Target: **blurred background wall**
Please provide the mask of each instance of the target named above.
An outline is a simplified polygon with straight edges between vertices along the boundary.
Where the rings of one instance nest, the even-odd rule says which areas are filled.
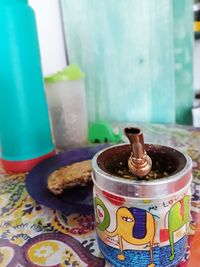
[[[51,74],[63,68],[67,63],[68,52],[70,63],[78,63],[86,73],[86,87],[88,99],[88,108],[91,121],[105,117],[106,114],[110,113],[110,120],[115,119],[121,119],[126,120],[133,117],[132,112],[134,113],[134,117],[141,121],[168,122],[191,123],[191,113],[187,112],[191,108],[194,93],[190,91],[192,77],[185,77],[185,86],[189,85],[188,91],[180,90],[176,92],[178,102],[173,94],[172,89],[176,81],[169,72],[169,64],[162,60],[163,67],[159,70],[161,74],[159,84],[165,73],[169,80],[161,83],[164,90],[160,91],[160,95],[155,93],[155,89],[151,90],[151,95],[155,100],[157,94],[156,107],[152,101],[147,101],[145,93],[141,90],[137,92],[134,96],[127,94],[125,103],[128,103],[128,109],[133,111],[126,114],[120,100],[121,97],[118,88],[130,88],[124,90],[131,90],[128,80],[132,79],[131,73],[127,74],[130,65],[125,64],[126,60],[133,63],[137,62],[140,66],[140,73],[138,77],[141,81],[143,76],[141,70],[147,68],[149,63],[152,68],[151,72],[155,75],[155,63],[159,56],[160,48],[157,54],[151,54],[151,58],[155,55],[154,61],[148,62],[150,58],[145,61],[143,56],[139,56],[131,59],[134,53],[134,49],[130,50],[124,58],[126,53],[125,48],[133,44],[120,43],[111,53],[111,57],[116,60],[111,63],[107,57],[104,66],[101,58],[96,66],[91,66],[91,62],[97,60],[100,49],[105,57],[107,52],[103,46],[107,43],[103,43],[102,36],[106,35],[107,40],[114,41],[120,34],[122,28],[129,25],[132,20],[133,14],[136,15],[136,11],[132,12],[130,7],[127,15],[120,28],[120,21],[117,16],[123,21],[123,7],[121,14],[116,13],[121,9],[120,4],[115,5],[115,11],[113,15],[109,16],[108,7],[113,8],[112,4],[117,1],[106,1],[107,8],[105,10],[105,1],[101,1],[96,7],[96,1],[78,0],[71,1],[67,0],[62,0],[62,11],[64,15],[66,37],[63,36],[62,18],[59,6],[59,0],[43,0],[42,2],[38,0],[29,1],[35,10],[38,24],[43,69],[44,75]],[[160,33],[162,37],[163,49],[165,52],[168,45],[169,48],[169,33],[166,28],[173,16],[173,12],[177,13],[181,2],[180,17],[174,29],[178,30],[178,27],[191,27],[188,16],[193,16],[188,7],[192,5],[192,0],[179,1],[173,0],[174,10],[170,12],[169,1],[164,1],[165,5],[153,9],[154,0],[150,0],[152,7],[149,6],[151,13],[157,16],[144,30],[143,33],[135,33],[136,25],[129,27],[131,29],[126,29],[126,34],[132,30],[135,38],[141,37],[138,41],[132,40],[140,46],[140,52],[143,49],[149,37],[148,30],[157,23],[157,29]],[[200,70],[200,60],[198,56],[200,52],[200,44],[197,39],[194,44],[194,92],[199,91],[200,77],[198,74]],[[138,108],[131,105],[131,101],[137,97],[143,101],[139,106],[144,108],[144,112],[137,114]],[[180,67],[180,49],[175,49],[175,58],[177,61],[176,69]],[[115,101],[116,105],[107,104],[119,93],[119,102]],[[150,80],[146,79],[142,83],[148,93]],[[116,30],[109,37],[109,26],[111,30],[116,22]],[[143,13],[140,17],[147,23],[150,18]],[[108,99],[104,95],[103,90],[98,88],[105,88],[108,92]],[[184,64],[184,68],[190,68],[192,63],[191,58],[189,64]],[[168,111],[165,103],[163,105],[163,95],[168,105]],[[92,20],[93,25],[83,28]],[[110,78],[109,86],[116,89],[108,89],[107,83]],[[118,74],[112,72],[119,66]],[[120,86],[115,77],[121,77],[120,82]],[[184,106],[181,110],[179,106],[184,100]],[[190,41],[187,41],[187,50],[191,45]],[[145,13],[144,5],[149,1],[143,1],[143,9]],[[138,22],[137,26],[142,30],[142,25]],[[66,45],[65,38],[67,42],[68,51],[66,54]],[[93,29],[94,36],[88,31]],[[126,0],[125,3],[137,2]],[[82,49],[85,45],[86,48],[84,54]],[[100,43],[95,47],[99,37]],[[150,46],[152,50],[155,43]],[[106,22],[108,27],[105,32]],[[87,34],[83,40],[83,34]],[[187,58],[185,49],[185,60]],[[89,47],[91,52],[88,55]],[[87,61],[82,59],[87,57]],[[184,23],[183,16],[186,18]],[[181,44],[180,40],[176,42]],[[145,112],[149,109],[151,112]],[[156,37],[154,33],[154,41]],[[135,76],[139,74],[134,73]],[[93,85],[95,81],[96,86]]]
[[[66,38],[70,62],[79,64],[86,73],[86,86],[88,101],[88,108],[90,121],[100,120],[117,121],[132,121],[162,123],[176,123],[190,124],[192,120],[191,112],[193,100],[193,0],[167,0],[163,1],[151,0],[128,0],[124,1],[108,0],[95,1],[87,0],[62,0]]]

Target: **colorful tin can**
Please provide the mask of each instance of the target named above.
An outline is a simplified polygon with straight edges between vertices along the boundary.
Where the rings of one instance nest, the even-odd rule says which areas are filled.
[[[124,144],[104,149],[94,156],[92,163],[93,167],[94,197],[94,204],[96,223],[97,235],[99,247],[107,262],[114,266],[132,267],[175,266],[179,263],[184,256],[187,244],[187,230],[190,218],[190,202],[191,192],[190,187],[192,176],[192,161],[188,156],[173,148],[159,145],[145,145],[145,149],[152,159],[153,163],[157,162],[163,171],[168,173],[167,177],[148,181],[140,180],[133,180],[122,178],[116,170],[118,165],[127,164],[130,153],[130,145]]]

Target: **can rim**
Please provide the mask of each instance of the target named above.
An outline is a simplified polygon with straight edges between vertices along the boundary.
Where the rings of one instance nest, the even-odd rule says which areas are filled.
[[[93,181],[102,188],[116,194],[128,197],[144,198],[148,197],[152,198],[156,195],[160,197],[168,195],[177,192],[187,185],[191,181],[192,171],[192,161],[190,157],[181,151],[173,147],[160,145],[162,147],[167,147],[175,150],[180,153],[185,157],[186,161],[185,165],[182,170],[177,173],[173,175],[168,176],[167,178],[163,178],[149,181],[141,181],[125,179],[116,176],[105,172],[98,166],[97,161],[98,157],[107,150],[111,149],[118,146],[127,146],[127,142],[122,144],[116,145],[111,146],[100,151],[93,157],[92,162],[93,173],[92,177]],[[158,146],[158,144],[149,144],[153,146]]]
[[[149,203],[154,204],[158,204],[163,202],[165,200],[161,198],[164,197],[162,196],[158,198],[158,197],[154,195],[154,197],[141,197],[139,198],[137,197],[123,196],[112,192],[111,196],[112,195],[118,197],[125,197],[126,204],[127,203],[135,201],[133,200],[138,200],[142,202],[143,205],[144,201],[152,201]],[[174,192],[166,196],[168,198],[174,198],[172,197],[176,194],[181,194],[186,192],[188,187],[188,184],[185,185],[185,186],[178,191],[176,192]],[[100,190],[104,192],[111,193],[107,191],[109,190],[108,189],[104,189],[98,185],[92,176],[94,186],[98,188]],[[192,181],[192,177],[191,175],[189,183]]]

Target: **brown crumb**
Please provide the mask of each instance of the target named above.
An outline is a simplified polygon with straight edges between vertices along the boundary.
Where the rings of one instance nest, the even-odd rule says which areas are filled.
[[[132,173],[131,172],[128,167],[124,167],[124,168],[117,171],[117,175],[122,178],[133,180],[152,180],[162,178],[169,176],[169,175],[166,171],[152,170],[145,176],[143,177],[139,177],[135,175]],[[122,165],[121,163],[120,165]]]

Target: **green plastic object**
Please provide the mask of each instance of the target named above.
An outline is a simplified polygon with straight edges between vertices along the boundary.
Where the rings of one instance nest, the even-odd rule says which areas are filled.
[[[79,80],[83,79],[85,75],[84,74],[80,68],[76,65],[72,64],[62,70],[52,75],[46,77],[45,80],[46,83],[53,83],[61,81],[69,80],[73,81],[74,80]]]
[[[18,162],[35,159],[43,156],[52,152],[54,148],[52,140],[43,80],[41,66],[40,55],[35,16],[32,8],[28,5],[28,1],[24,0],[0,0],[0,35],[1,37],[0,44],[0,128],[1,156],[3,160],[14,162]]]
[[[120,129],[118,129],[118,133],[115,133],[111,125],[108,123],[104,121],[99,121],[101,122],[95,122],[90,125],[89,132],[89,141],[92,143],[108,143],[106,142],[116,143],[120,142],[122,137],[122,133],[121,133]]]

